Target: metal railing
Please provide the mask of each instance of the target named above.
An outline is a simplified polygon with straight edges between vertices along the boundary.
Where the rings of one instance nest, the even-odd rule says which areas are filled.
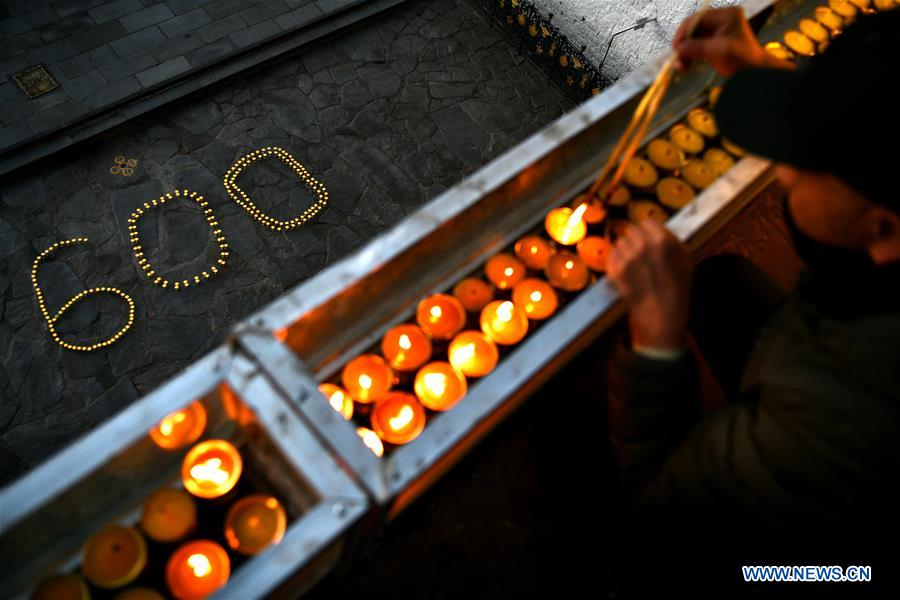
[[[610,87],[614,83],[586,58],[584,53],[585,47],[577,48],[568,39],[552,22],[553,14],[545,16],[531,3],[524,0],[472,0],[475,5],[490,17],[492,24],[514,40],[520,53],[541,70],[571,101],[578,104]]]

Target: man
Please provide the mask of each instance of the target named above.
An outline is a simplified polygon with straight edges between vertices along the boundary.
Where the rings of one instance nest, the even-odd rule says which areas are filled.
[[[661,226],[649,220],[632,228],[616,243],[610,257],[609,277],[629,305],[629,343],[616,351],[611,370],[609,409],[612,446],[621,481],[631,495],[642,530],[635,545],[646,558],[656,548],[659,560],[704,567],[696,558],[725,560],[728,573],[711,573],[709,568],[686,573],[694,582],[707,575],[741,581],[740,564],[873,565],[873,582],[897,577],[894,566],[879,571],[881,553],[900,542],[889,533],[897,529],[900,488],[900,198],[897,162],[900,126],[894,87],[900,79],[900,11],[859,18],[821,55],[798,69],[769,57],[754,36],[740,8],[706,10],[682,25],[673,43],[682,63],[703,59],[728,78],[715,111],[723,135],[749,151],[776,160],[776,176],[787,192],[785,216],[806,269],[793,293],[785,294],[747,261],[727,256],[699,266],[692,285],[692,265],[686,250]],[[699,417],[696,365],[686,346],[688,329],[729,397],[728,405]]]

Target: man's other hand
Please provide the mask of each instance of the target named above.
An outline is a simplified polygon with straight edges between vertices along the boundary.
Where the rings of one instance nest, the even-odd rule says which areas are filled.
[[[678,29],[673,40],[673,47],[677,54],[679,67],[684,69],[694,60],[705,60],[722,76],[729,77],[741,69],[749,67],[794,68],[791,63],[775,59],[760,44],[740,7],[729,7],[703,10],[687,18]]]
[[[629,305],[629,323],[632,345],[634,349],[679,350],[685,348],[692,273],[692,262],[686,247],[662,225],[649,219],[639,224],[628,227],[624,235],[616,242],[610,255],[608,273],[610,280]]]

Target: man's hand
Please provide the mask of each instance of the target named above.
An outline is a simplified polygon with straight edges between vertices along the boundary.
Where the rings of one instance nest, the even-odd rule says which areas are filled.
[[[673,47],[678,55],[679,67],[684,69],[694,60],[705,60],[722,76],[729,77],[741,69],[749,67],[793,68],[792,63],[775,59],[760,44],[751,28],[741,7],[729,7],[703,10],[686,19],[678,29],[673,40]]]
[[[651,220],[646,220],[639,224],[628,227],[625,234],[616,242],[610,255],[608,266],[608,277],[629,305],[629,323],[633,347],[663,350],[679,350],[685,348],[692,273],[692,261],[685,247],[663,225]]]

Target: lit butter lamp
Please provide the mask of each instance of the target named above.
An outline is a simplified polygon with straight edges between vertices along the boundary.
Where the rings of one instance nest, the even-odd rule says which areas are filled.
[[[517,256],[528,268],[542,270],[555,251],[552,245],[542,237],[534,235],[530,235],[522,238],[516,242],[514,249]],[[487,302],[478,309],[479,311]]]
[[[184,544],[173,553],[167,562],[165,577],[171,595],[180,600],[198,600],[208,597],[227,583],[230,575],[230,560],[226,551],[218,544],[209,540],[196,540]]]
[[[567,291],[578,291],[587,286],[590,281],[590,273],[584,262],[579,256],[566,252],[557,254],[549,261],[545,270],[545,274],[548,280],[554,287]]]
[[[318,389],[326,398],[333,409],[340,414],[346,420],[352,419],[354,406],[352,397],[341,387],[330,383],[324,383],[319,385]]]
[[[146,543],[140,532],[135,528],[112,524],[104,527],[87,541],[83,547],[81,568],[85,578],[95,586],[106,589],[112,589],[124,586],[135,580],[143,570],[147,562],[147,552]]]
[[[158,542],[164,543],[177,541],[187,536],[196,527],[196,505],[192,497],[183,490],[163,488],[150,495],[144,504],[140,523],[141,527],[148,537]]]
[[[157,591],[150,588],[142,587],[130,588],[121,592],[115,596],[115,600],[165,600],[165,597]]]
[[[410,371],[419,367],[430,359],[432,352],[432,343],[421,328],[415,325],[404,324],[391,328],[383,337],[381,347],[382,353],[389,363],[391,367],[399,371]]]
[[[577,208],[583,205],[586,206],[582,218],[585,223],[592,225],[600,224],[604,221],[607,215],[607,211],[603,204],[598,198],[589,196],[585,193],[576,198],[573,205]]]
[[[149,433],[152,440],[161,448],[168,450],[182,448],[195,442],[202,434],[205,429],[207,421],[207,414],[203,405],[199,400],[182,409],[171,413],[163,418]]]
[[[368,428],[364,427],[358,427],[356,432],[366,447],[368,447],[378,458],[384,455],[384,447],[382,441],[375,432]]]
[[[182,466],[182,481],[185,489],[193,495],[202,498],[211,499],[220,497],[232,490],[240,477],[242,470],[242,459],[238,450],[231,444],[225,440],[217,439],[204,441],[193,447],[184,458]]]
[[[490,258],[485,265],[485,275],[497,288],[503,290],[510,289],[526,277],[526,268],[524,264],[516,258],[509,254],[501,253]]]
[[[426,415],[422,406],[413,395],[403,392],[395,391],[376,403],[371,415],[372,430],[385,442],[399,445],[408,443],[418,437],[425,427]]]
[[[485,335],[496,343],[503,345],[514,345],[524,338],[528,330],[528,319],[525,312],[510,301],[495,301],[486,306],[481,313],[480,322],[481,328]]]
[[[548,318],[556,311],[558,304],[558,297],[552,286],[542,280],[534,278],[530,278],[523,281],[514,288],[512,295],[512,302],[532,320],[542,320]],[[580,244],[591,238],[584,239]]]
[[[417,322],[424,332],[434,339],[442,340],[450,339],[465,326],[466,318],[465,309],[460,301],[454,296],[443,294],[434,294],[420,301],[417,307],[416,318]]]
[[[465,376],[446,362],[432,362],[420,369],[417,374],[414,383],[414,389],[417,397],[424,406],[434,411],[446,411],[453,407],[465,396],[467,389]]]
[[[365,404],[373,402],[385,396],[393,385],[394,375],[392,369],[383,358],[377,355],[367,354],[353,359],[345,366],[342,372],[342,380],[345,390],[357,401]]]
[[[606,238],[598,236],[588,236],[578,244],[577,249],[578,255],[589,268],[597,272],[605,272],[607,268],[608,259],[611,248],[611,244]]]
[[[230,548],[237,552],[248,555],[255,555],[270,545],[279,544],[285,533],[287,520],[285,510],[277,499],[268,495],[258,494],[241,498],[230,509],[226,517],[225,530],[225,538]]]
[[[574,245],[586,236],[587,226],[583,219],[584,214],[588,208],[588,204],[584,203],[574,210],[568,207],[562,207],[550,211],[545,218],[545,228],[549,236],[558,243],[564,245]]]
[[[457,335],[450,344],[448,351],[449,363],[467,377],[482,377],[491,372],[496,366],[499,359],[499,353],[495,344],[481,332],[473,331],[464,331]]]
[[[79,576],[70,574],[51,576],[40,583],[31,596],[31,600],[90,600],[90,593],[84,581]]]
[[[493,290],[490,285],[480,279],[474,278],[466,278],[461,281],[454,287],[453,296],[459,300],[466,311],[473,312],[480,312],[483,307],[493,300]]]

